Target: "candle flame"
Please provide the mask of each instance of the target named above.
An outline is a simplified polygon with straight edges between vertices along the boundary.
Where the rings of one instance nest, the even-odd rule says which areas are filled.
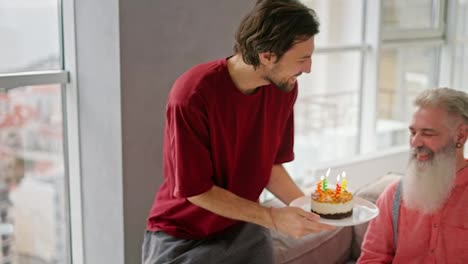
[[[346,178],[346,172],[344,170],[342,173],[342,177],[343,179]]]
[[[329,167],[326,173],[326,177],[328,177],[331,169]]]

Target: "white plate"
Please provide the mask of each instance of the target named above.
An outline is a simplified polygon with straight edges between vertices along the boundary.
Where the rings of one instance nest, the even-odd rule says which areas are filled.
[[[352,216],[346,218],[335,220],[337,219],[330,219],[320,218],[319,222],[335,226],[352,226],[364,223],[369,221],[376,217],[379,214],[379,210],[377,206],[371,202],[359,197],[354,197],[354,205],[353,212]],[[303,196],[294,200],[290,203],[290,207],[291,206],[299,207],[309,212],[311,211],[310,204],[310,196]]]

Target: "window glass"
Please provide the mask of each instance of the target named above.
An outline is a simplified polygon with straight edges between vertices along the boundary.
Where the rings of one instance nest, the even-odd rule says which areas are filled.
[[[358,130],[360,72],[361,68],[361,51],[348,51],[337,53],[321,53],[313,56],[313,68],[311,74],[304,74],[299,77],[299,94],[295,106],[295,161],[287,165],[291,175],[299,181],[307,178],[314,165],[324,162],[340,159],[345,159],[351,155],[356,155]]]
[[[60,85],[42,85],[11,89],[6,93],[0,93],[0,232],[0,243],[3,250],[0,254],[0,259],[8,259],[12,261],[3,263],[33,263],[38,264],[67,263],[66,254],[67,244],[67,217],[64,176],[64,166],[61,94]]]
[[[439,1],[435,0],[413,0],[409,1],[405,0],[382,0],[382,25],[385,31],[386,30],[396,31],[401,30],[426,29],[436,28],[438,24]]]
[[[440,49],[437,47],[403,47],[405,48],[383,49],[380,56],[379,79],[377,111],[378,111],[377,134],[377,149],[383,149],[394,146],[402,145],[406,145],[408,141],[408,125],[412,114],[414,110],[413,101],[422,90],[436,87],[438,82],[437,78],[439,70],[439,63]]]
[[[5,73],[44,70],[60,69],[60,61],[58,0],[0,0],[0,34],[1,38],[0,45],[0,73]]]
[[[302,0],[303,3],[315,10],[319,18],[320,24],[320,32],[316,37],[316,45],[320,47],[323,46],[349,45],[362,43],[363,1],[361,0]]]

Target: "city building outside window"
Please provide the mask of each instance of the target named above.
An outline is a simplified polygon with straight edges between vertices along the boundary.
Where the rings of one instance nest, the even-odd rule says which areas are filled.
[[[67,74],[63,71],[61,39],[61,12],[59,2],[52,0],[22,0],[14,1],[0,0],[0,68],[0,256],[0,263],[25,263],[38,264],[69,263],[68,201],[66,183],[67,182],[64,158],[64,128],[62,94]]]

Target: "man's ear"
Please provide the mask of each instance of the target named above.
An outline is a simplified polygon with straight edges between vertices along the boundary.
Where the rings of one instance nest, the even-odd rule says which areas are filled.
[[[464,144],[466,142],[468,135],[468,125],[466,124],[461,124],[458,129],[457,134],[457,142]]]
[[[274,64],[276,61],[276,54],[268,51],[269,52],[262,52],[258,54],[260,63],[261,64],[266,66]]]

